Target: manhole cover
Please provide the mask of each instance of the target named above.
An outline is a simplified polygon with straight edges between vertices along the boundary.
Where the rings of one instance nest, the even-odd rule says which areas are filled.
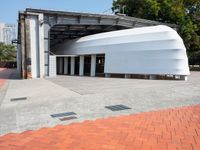
[[[76,115],[76,113],[72,112],[65,112],[63,113],[53,114],[50,116],[54,118],[58,117],[62,117],[67,116]]]
[[[131,109],[130,107],[123,105],[113,105],[109,106],[106,106],[104,107],[112,111],[118,111],[122,110]]]

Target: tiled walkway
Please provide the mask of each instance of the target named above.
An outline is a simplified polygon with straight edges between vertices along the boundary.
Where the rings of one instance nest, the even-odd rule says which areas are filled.
[[[26,149],[36,150],[45,149],[82,150],[152,150],[200,150],[200,105],[193,106],[150,112],[133,115],[115,117],[104,119],[99,119],[95,121],[86,121],[82,123],[78,123],[65,126],[61,125],[51,128],[45,128],[35,131],[27,131],[20,134],[10,134],[0,137],[0,149],[17,149],[21,150]]]

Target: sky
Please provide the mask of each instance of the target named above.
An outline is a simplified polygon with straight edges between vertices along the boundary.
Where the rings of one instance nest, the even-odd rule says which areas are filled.
[[[18,13],[20,11],[26,10],[24,9],[27,8],[31,8],[44,9],[59,10],[66,11],[85,12],[98,13],[102,13],[112,7],[112,1],[114,0],[1,0],[0,5],[0,22],[9,23],[17,25]]]

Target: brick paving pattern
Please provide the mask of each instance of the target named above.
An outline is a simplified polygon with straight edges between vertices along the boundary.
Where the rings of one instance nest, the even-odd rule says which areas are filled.
[[[53,149],[74,150],[200,150],[200,105],[157,111],[143,113],[131,115],[107,118],[108,119],[98,119],[95,121],[85,121],[82,123],[76,123],[68,125],[60,125],[50,128],[43,128],[36,131],[28,131],[18,134],[10,133],[1,137],[0,138],[0,149],[3,150],[11,149],[18,150],[28,149],[35,150]]]

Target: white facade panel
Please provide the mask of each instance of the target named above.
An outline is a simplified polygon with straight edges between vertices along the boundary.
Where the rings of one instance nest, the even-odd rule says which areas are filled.
[[[37,16],[31,16],[30,19],[30,38],[31,36],[30,40],[31,59],[31,72],[32,78],[36,78],[39,77],[39,67],[38,60],[39,62],[38,57],[39,50],[38,46],[39,42],[38,44],[38,21]]]
[[[44,43],[45,45],[44,34],[44,25],[40,23],[43,19],[43,14],[33,13],[31,14],[30,15],[30,37],[31,61],[31,70],[32,78],[36,78],[38,77],[43,78],[45,75],[45,50]]]
[[[56,72],[57,68],[56,65],[57,67],[56,62],[56,56],[50,56],[49,59],[49,76],[51,77],[55,77],[57,74],[57,70]]]
[[[80,38],[69,42],[65,42],[53,48],[53,52],[58,55],[75,55],[98,54],[105,54],[105,68],[104,72],[107,73],[135,74],[161,74],[184,75],[189,75],[188,58],[187,59],[186,49],[182,40],[175,30],[166,26],[160,25],[158,26],[146,27],[116,31],[109,32],[92,35]]]

